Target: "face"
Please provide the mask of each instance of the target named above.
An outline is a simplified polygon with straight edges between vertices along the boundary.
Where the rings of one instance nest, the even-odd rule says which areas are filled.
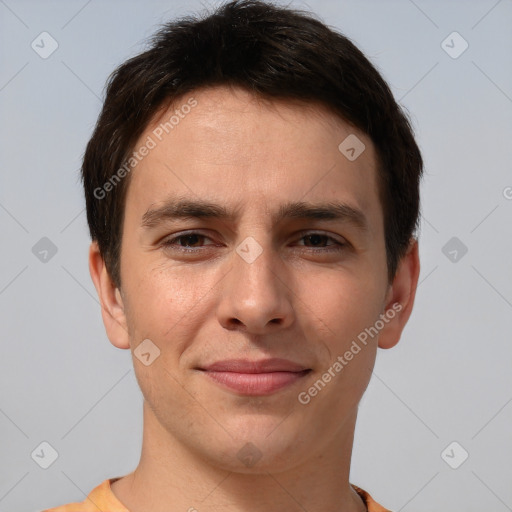
[[[114,345],[144,352],[145,363],[134,354],[135,372],[154,424],[182,445],[221,467],[251,472],[242,454],[259,453],[258,470],[293,467],[336,442],[343,425],[353,416],[370,379],[379,337],[397,320],[381,317],[394,301],[387,277],[383,214],[378,197],[375,150],[370,139],[320,107],[260,102],[244,91],[218,87],[194,92],[150,124],[135,147],[152,146],[133,171],[126,199],[121,252],[121,292],[118,298],[128,334],[108,334]],[[354,134],[366,148],[356,159],[349,159],[337,146]],[[248,364],[273,358],[285,359],[259,367]],[[378,335],[361,335],[380,321]],[[242,367],[232,363],[211,367],[227,360],[242,360]],[[179,115],[163,129],[176,109]]]

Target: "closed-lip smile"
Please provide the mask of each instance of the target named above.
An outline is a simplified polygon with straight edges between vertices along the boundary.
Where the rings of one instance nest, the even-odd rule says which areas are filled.
[[[289,360],[278,358],[272,358],[255,361],[244,359],[232,359],[219,361],[197,368],[223,387],[244,395],[262,396],[271,394],[295,383],[309,373],[311,369]]]

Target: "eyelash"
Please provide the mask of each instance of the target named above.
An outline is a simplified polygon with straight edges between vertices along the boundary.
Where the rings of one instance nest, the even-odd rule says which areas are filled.
[[[207,236],[197,231],[192,231],[190,232],[186,232],[172,238],[163,241],[162,246],[168,248],[186,253],[198,253],[202,248],[188,248],[183,246],[175,245],[177,241],[196,235],[206,239],[211,239]],[[300,232],[300,240],[311,236],[318,235],[335,243],[330,246],[324,247],[304,247],[309,250],[325,252],[338,252],[344,249],[349,244],[343,243],[328,235],[320,232]]]

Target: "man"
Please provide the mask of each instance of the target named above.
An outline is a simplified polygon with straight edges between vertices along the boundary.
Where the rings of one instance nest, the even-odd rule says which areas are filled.
[[[91,275],[99,296],[107,335],[114,346],[132,351],[135,372],[144,397],[144,431],[141,461],[131,474],[103,481],[84,502],[50,509],[54,512],[106,510],[110,512],[241,511],[377,512],[386,510],[364,490],[348,481],[358,405],[370,379],[378,347],[389,348],[396,344],[412,311],[419,271],[418,246],[414,234],[418,221],[422,159],[407,120],[379,73],[350,41],[307,14],[255,1],[236,1],[223,5],[206,18],[189,18],[168,24],[155,36],[151,48],[123,64],[110,79],[104,107],[85,153],[82,171],[92,243],[89,258]]]

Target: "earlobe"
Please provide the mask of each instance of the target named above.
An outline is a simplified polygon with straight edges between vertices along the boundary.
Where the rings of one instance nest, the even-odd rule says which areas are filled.
[[[90,246],[89,253],[89,266],[90,274],[96,289],[101,306],[101,314],[108,338],[115,347],[122,349],[129,349],[130,347],[124,304],[120,291],[112,281],[100,252],[97,242],[93,241]]]
[[[401,260],[398,266],[395,276],[386,296],[385,309],[385,314],[390,320],[380,332],[378,346],[385,349],[391,348],[397,344],[400,339],[401,334],[411,314],[414,302],[417,286],[420,268],[418,244],[417,239],[412,239],[407,252]]]

